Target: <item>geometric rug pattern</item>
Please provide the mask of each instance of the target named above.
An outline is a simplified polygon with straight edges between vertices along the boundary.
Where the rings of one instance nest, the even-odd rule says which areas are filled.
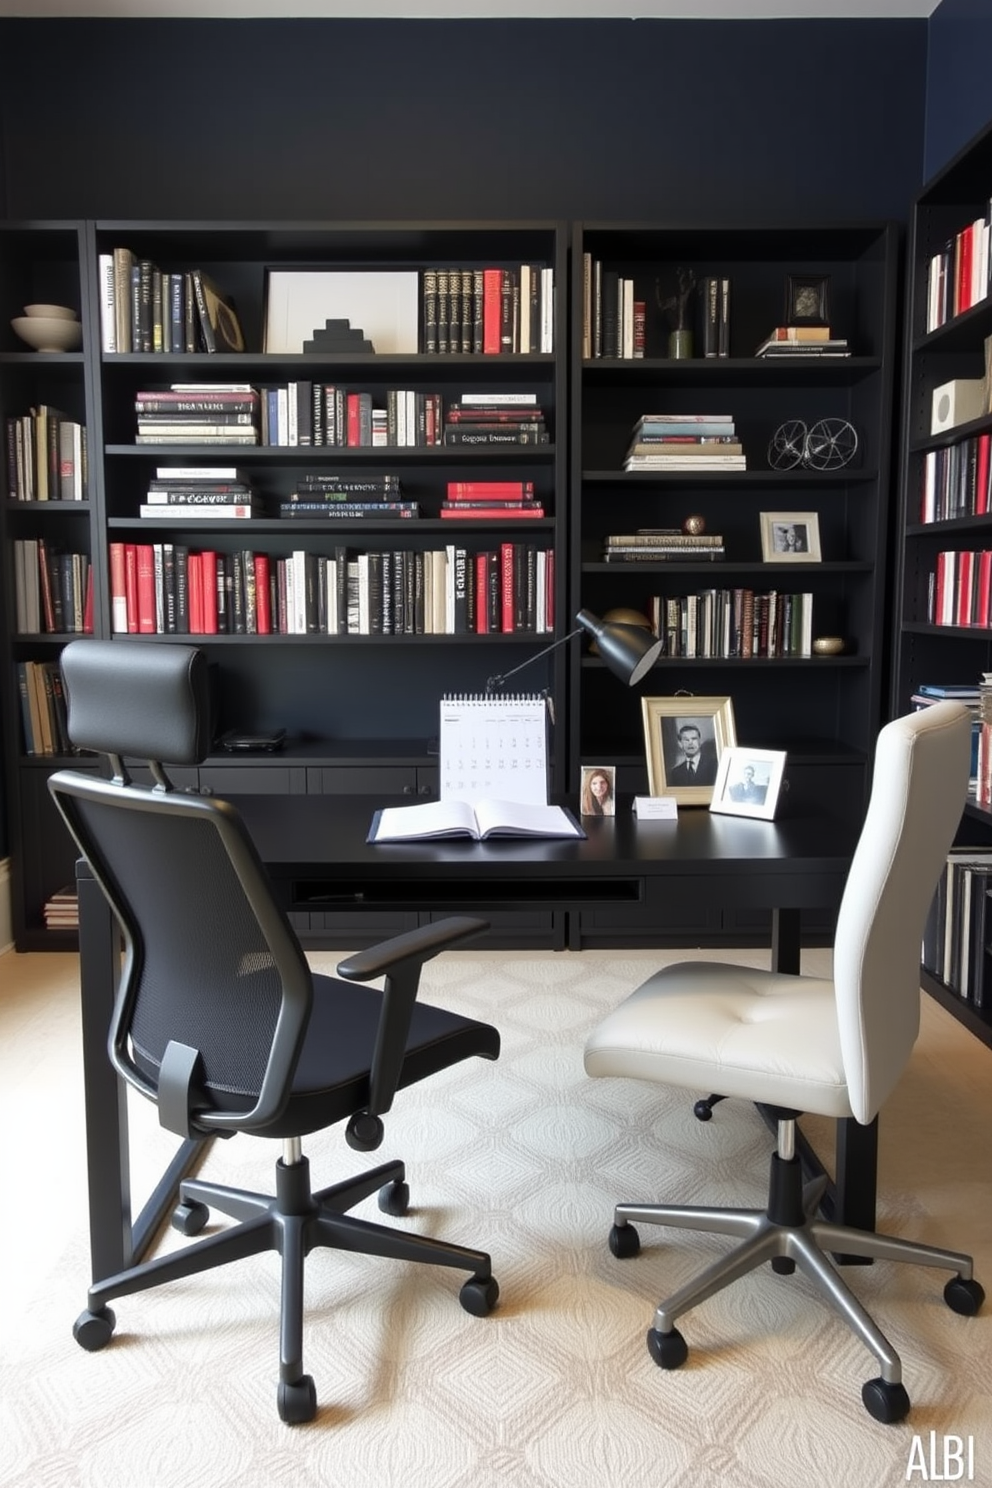
[[[457,1303],[462,1273],[320,1250],[307,1259],[304,1361],[317,1386],[316,1420],[291,1429],[277,1419],[279,1258],[267,1255],[115,1302],[118,1328],[108,1349],[88,1355],[70,1337],[90,1275],[83,1206],[50,1206],[43,1223],[61,1228],[57,1251],[27,1285],[8,1274],[0,1372],[0,1484],[29,1488],[566,1488],[800,1488],[892,1488],[906,1481],[915,1437],[972,1436],[976,1482],[992,1486],[992,1308],[974,1320],[954,1316],[942,1301],[943,1273],[877,1263],[845,1274],[901,1354],[912,1410],[907,1421],[890,1428],[871,1421],[859,1400],[862,1381],[878,1372],[873,1358],[800,1274],[782,1278],[765,1266],[679,1320],[690,1354],[680,1371],[660,1371],[644,1344],[655,1306],[733,1241],[641,1225],[641,1256],[618,1262],[606,1247],[616,1201],[763,1204],[772,1135],[746,1102],[724,1101],[706,1126],[693,1118],[691,1096],[638,1082],[586,1078],[581,1056],[588,1029],[658,965],[691,952],[460,953],[443,956],[426,967],[422,998],[496,1023],[503,1038],[499,1062],[470,1061],[398,1096],[381,1147],[367,1166],[398,1156],[406,1162],[412,1211],[393,1223],[490,1251],[502,1298],[489,1318],[472,1318]],[[947,1089],[919,1049],[882,1118],[879,1227],[975,1253],[977,1274],[992,1293],[989,1155],[992,1101],[977,1088]],[[201,1173],[268,1191],[279,1145],[238,1138],[214,1144]],[[133,1188],[140,1201],[172,1147],[145,1102],[131,1102]],[[362,1167],[338,1128],[306,1140],[315,1187]],[[79,1126],[78,1089],[52,1085],[50,1132]],[[56,1140],[37,1172],[36,1203],[60,1180]],[[831,1143],[831,1124],[803,1123],[820,1150]],[[9,1206],[4,1225],[23,1225],[28,1198]],[[331,971],[340,954],[312,955],[317,968]],[[374,1196],[355,1211],[379,1218]],[[170,1229],[159,1248],[184,1244]]]

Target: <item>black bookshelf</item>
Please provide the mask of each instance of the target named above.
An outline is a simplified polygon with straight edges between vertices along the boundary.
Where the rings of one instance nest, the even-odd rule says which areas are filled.
[[[934,390],[961,378],[974,382],[985,375],[985,341],[992,333],[992,296],[966,291],[967,307],[955,313],[953,296],[943,310],[934,312],[930,262],[956,244],[960,234],[979,219],[988,220],[992,186],[992,129],[985,129],[971,141],[921,190],[911,209],[907,272],[906,373],[902,423],[899,538],[891,711],[894,715],[907,711],[920,684],[977,686],[983,672],[992,670],[992,629],[956,611],[963,623],[937,623],[935,580],[940,552],[976,553],[992,548],[992,513],[975,511],[973,462],[979,440],[992,434],[992,416],[984,413],[933,433]],[[921,976],[925,989],[987,1045],[992,1046],[992,1007],[978,1007],[924,969]],[[965,807],[957,842],[992,849],[992,813],[971,799]],[[924,508],[924,484],[928,463],[946,471],[951,493],[943,505]],[[983,971],[988,979],[989,957],[986,952]]]
[[[890,222],[814,228],[670,228],[658,223],[575,223],[572,236],[571,507],[570,553],[576,600],[599,614],[626,607],[648,616],[651,597],[686,595],[712,588],[810,592],[815,636],[842,634],[847,644],[841,656],[753,658],[663,656],[636,692],[621,694],[588,647],[573,660],[569,724],[569,776],[575,790],[583,764],[615,764],[620,797],[648,791],[640,698],[680,694],[732,698],[738,742],[789,753],[782,811],[827,798],[858,821],[867,798],[871,752],[883,712],[886,584],[898,257],[898,230]],[[731,415],[746,457],[746,471],[625,472],[624,456],[636,419],[649,413]],[[827,281],[831,334],[849,340],[849,357],[757,358],[754,352],[774,327],[785,324],[788,277]],[[664,910],[629,911],[623,924],[613,916],[587,917],[584,944],[675,943],[689,931],[705,942],[742,942],[768,934],[764,918],[739,915],[729,924],[701,903],[698,926],[665,920]],[[708,533],[723,535],[726,553],[720,562],[605,562],[605,536],[647,527],[678,528],[691,513],[704,516]],[[824,419],[847,421],[857,430],[855,458],[838,470],[771,469],[768,450],[776,429],[788,420],[812,425]],[[632,281],[632,299],[646,306],[642,354],[607,355],[602,330],[596,343],[595,264],[601,274]],[[791,566],[762,561],[761,512],[816,512],[823,561]],[[692,358],[669,356],[671,321],[657,305],[677,287],[678,269],[692,269],[698,283],[686,318],[694,336]],[[720,354],[705,356],[699,285],[706,279],[729,279],[729,313]],[[827,940],[833,927],[824,921],[814,931]]]

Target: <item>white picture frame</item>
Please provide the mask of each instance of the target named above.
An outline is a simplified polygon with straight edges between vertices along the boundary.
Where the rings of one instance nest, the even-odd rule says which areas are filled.
[[[774,819],[781,791],[787,755],[785,751],[773,751],[740,746],[726,748],[721,754],[709,809],[713,813],[752,817],[768,820]]]
[[[760,512],[762,556],[764,563],[820,563],[821,554],[818,513],[806,511],[802,512]]]
[[[353,329],[360,329],[372,343],[375,354],[413,355],[419,351],[419,275],[417,271],[300,269],[288,270],[271,268],[267,271],[264,346],[265,354],[300,354],[306,341],[330,319],[347,320]]]

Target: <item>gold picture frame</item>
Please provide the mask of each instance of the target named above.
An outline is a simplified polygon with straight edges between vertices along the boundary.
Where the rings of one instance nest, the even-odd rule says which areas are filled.
[[[801,512],[760,512],[760,525],[762,557],[765,563],[819,563],[821,559],[821,549],[818,516],[816,512],[805,511]]]
[[[706,806],[711,802],[722,755],[726,748],[736,745],[736,731],[732,700],[727,696],[678,696],[641,698],[649,788],[651,796],[672,796],[678,804]],[[694,774],[690,762],[693,758],[696,762]]]

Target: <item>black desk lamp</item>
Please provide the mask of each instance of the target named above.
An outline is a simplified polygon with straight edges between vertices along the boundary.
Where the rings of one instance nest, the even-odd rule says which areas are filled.
[[[641,680],[653,667],[662,649],[662,641],[640,627],[602,620],[587,610],[583,609],[576,614],[576,628],[506,673],[492,676],[487,681],[486,691],[490,693],[500,690],[511,677],[585,631],[594,637],[600,654],[607,667],[627,685],[632,686]]]

